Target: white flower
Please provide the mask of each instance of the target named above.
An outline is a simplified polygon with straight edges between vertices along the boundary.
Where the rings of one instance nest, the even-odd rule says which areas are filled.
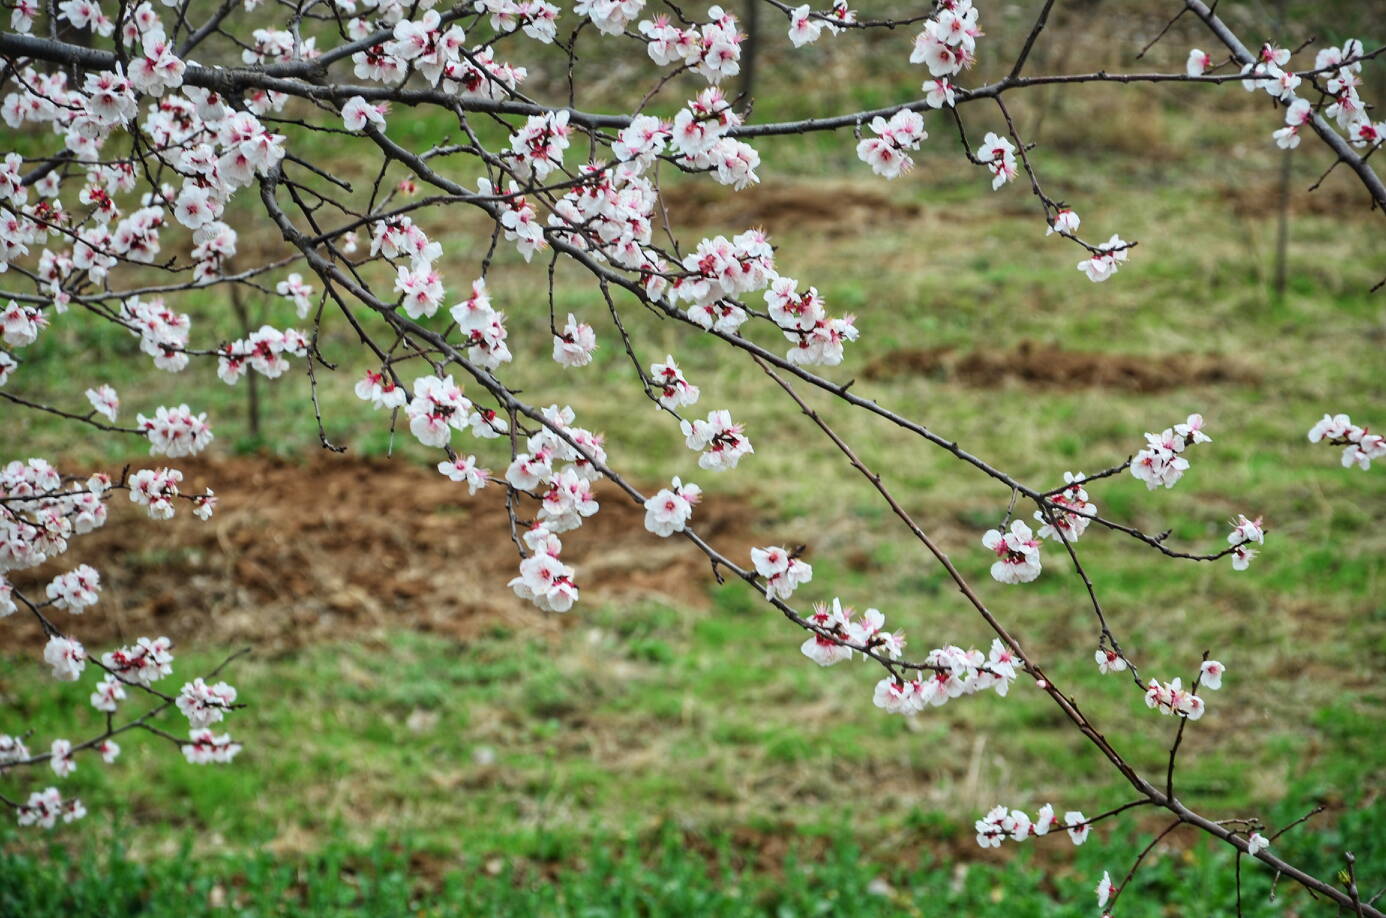
[[[836,597],[830,606],[818,602],[806,620],[817,630],[801,644],[801,652],[810,659],[824,667],[852,658],[853,650],[844,643],[850,638],[847,631],[852,615],[852,610],[843,608]]]
[[[229,763],[241,749],[241,745],[233,742],[228,734],[216,735],[209,729],[195,729],[190,732],[190,743],[180,746],[189,764]]]
[[[1100,673],[1105,674],[1112,672],[1122,672],[1126,670],[1128,665],[1125,659],[1114,650],[1099,648],[1095,653],[1095,659]]]
[[[127,697],[123,683],[115,677],[108,674],[97,685],[90,698],[90,702],[96,710],[111,713],[117,711],[118,703]]]
[[[312,295],[315,289],[305,282],[300,274],[295,272],[290,274],[286,280],[278,282],[276,286],[276,291],[279,295],[291,299],[295,306],[299,319],[305,319],[312,308]]]
[[[52,668],[52,676],[59,681],[76,681],[86,665],[86,656],[82,645],[77,641],[53,635],[45,646],[44,659]]]
[[[71,742],[65,739],[55,739],[51,746],[50,766],[56,775],[62,779],[68,776],[76,769]]]
[[[407,405],[406,412],[410,420],[410,430],[419,441],[426,446],[441,447],[449,444],[452,430],[464,430],[468,422],[472,405],[450,375],[441,379],[435,376],[418,377],[414,382],[414,395]]]
[[[1099,909],[1105,909],[1106,906],[1115,888],[1107,871],[1104,871],[1102,878],[1096,888]]]
[[[664,363],[651,364],[650,374],[652,383],[659,391],[658,400],[661,405],[672,410],[696,403],[700,395],[699,388],[689,383],[671,355],[667,355]]]
[[[1098,283],[1105,281],[1115,274],[1128,257],[1130,247],[1115,233],[1107,242],[1096,246],[1097,252],[1076,266],[1081,271],[1092,281]]]
[[[183,685],[176,699],[176,706],[187,718],[192,729],[200,729],[221,721],[236,700],[237,694],[236,689],[223,681],[209,687],[201,677]]]
[[[1091,829],[1091,825],[1081,811],[1067,811],[1064,817],[1066,827],[1070,838],[1075,846],[1081,845],[1086,841]]]
[[[342,109],[342,116],[345,129],[350,132],[357,133],[363,131],[368,122],[377,128],[383,130],[386,125],[384,115],[385,105],[373,105],[358,95],[349,99]]]
[[[685,485],[676,477],[672,479],[671,487],[663,489],[645,501],[645,529],[661,537],[670,537],[673,533],[683,531],[695,505],[701,499],[701,490],[698,485],[691,483]]]
[[[993,175],[993,191],[999,188],[1016,177],[1017,173],[1016,148],[1009,140],[989,131],[975,154],[976,160],[986,165]]]
[[[817,41],[821,34],[824,24],[822,20],[816,19],[811,16],[811,7],[805,4],[790,10],[788,35],[793,45],[797,48]]]
[[[706,420],[682,421],[680,427],[690,449],[703,451],[699,458],[700,467],[711,470],[735,468],[742,457],[755,451],[744,434],[742,425],[732,423],[731,412],[723,409],[710,412]]]
[[[994,552],[998,559],[991,566],[991,576],[999,582],[1011,584],[1027,583],[1036,579],[1041,571],[1039,548],[1040,543],[1033,536],[1031,529],[1021,520],[1013,520],[1008,532],[995,529],[987,531],[982,538],[983,545]]]
[[[485,486],[490,479],[490,470],[478,467],[475,455],[468,456],[439,462],[437,466],[438,471],[453,481],[467,484],[469,494],[473,494],[478,490]]]
[[[751,555],[753,564],[758,574],[766,580],[766,598],[775,597],[787,600],[800,584],[808,582],[812,579],[812,567],[778,545],[764,548],[752,548]]]
[[[553,360],[564,367],[581,367],[590,363],[597,345],[595,333],[590,325],[578,322],[574,315],[570,313],[566,324],[560,333],[553,337]]]
[[[111,386],[104,384],[96,388],[90,388],[86,390],[85,394],[94,411],[104,416],[113,423],[116,421],[119,408],[119,398],[116,392]]]
[[[1081,223],[1081,219],[1076,212],[1067,207],[1056,212],[1046,232],[1046,236],[1056,232],[1062,235],[1071,236],[1076,236]]]

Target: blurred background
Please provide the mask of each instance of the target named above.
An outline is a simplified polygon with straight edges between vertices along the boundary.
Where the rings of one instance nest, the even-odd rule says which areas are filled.
[[[102,570],[104,595],[72,629],[90,650],[164,633],[176,641],[179,685],[243,646],[254,650],[225,675],[248,705],[226,725],[245,748],[232,767],[190,766],[166,743],[130,736],[115,767],[86,759],[62,785],[91,811],[80,831],[0,832],[0,914],[323,915],[1089,915],[1103,869],[1118,879],[1161,821],[1151,813],[1104,824],[1077,850],[1062,836],[983,853],[970,825],[993,804],[1098,812],[1127,800],[1119,779],[1036,691],[964,699],[907,721],[870,706],[876,673],[853,663],[821,671],[798,653],[802,635],[742,586],[718,586],[698,553],[643,532],[640,510],[604,490],[602,512],[565,542],[584,592],[572,614],[540,614],[504,588],[516,565],[498,489],[467,498],[432,469],[433,457],[351,394],[365,364],[348,327],[328,326],[321,348],[341,369],[320,382],[326,428],[345,456],[320,450],[304,373],[226,388],[208,363],[160,374],[119,329],[71,317],[53,323],[8,386],[18,395],[70,407],[103,381],[122,392],[124,417],[181,401],[208,412],[218,437],[208,456],[181,463],[189,491],[210,485],[222,499],[215,518],[154,523],[113,501],[111,522],[23,585],[86,561]],[[1102,512],[1199,552],[1218,549],[1235,514],[1264,515],[1271,534],[1251,570],[1175,561],[1095,529],[1081,547],[1122,644],[1150,675],[1190,677],[1206,648],[1229,667],[1225,686],[1183,740],[1180,796],[1217,818],[1257,816],[1276,829],[1322,803],[1327,809],[1276,846],[1327,876],[1354,850],[1364,893],[1386,884],[1382,665],[1386,663],[1382,470],[1347,470],[1303,435],[1326,410],[1386,424],[1386,324],[1386,235],[1363,190],[1341,169],[1308,193],[1332,158],[1312,137],[1288,155],[1270,140],[1282,117],[1266,97],[1235,86],[1090,86],[1022,90],[1007,97],[1047,191],[1081,213],[1085,238],[1140,241],[1120,275],[1097,286],[1076,271],[1077,248],[1045,235],[1025,181],[999,190],[961,157],[950,120],[933,114],[914,171],[888,184],[857,160],[849,132],[759,140],[761,184],[738,194],[697,177],[665,176],[664,201],[683,241],[763,226],[777,246],[777,267],[857,316],[862,338],[831,374],[1036,485],[1122,461],[1153,431],[1202,411],[1212,437],[1176,489],[1152,493],[1127,475],[1091,487]],[[735,473],[703,473],[675,428],[644,401],[590,277],[560,264],[554,306],[596,326],[601,346],[591,367],[561,372],[550,362],[544,264],[525,265],[504,242],[489,282],[517,358],[501,377],[536,404],[571,403],[581,424],[604,434],[612,464],[647,489],[678,473],[706,489],[694,523],[733,559],[759,544],[806,545],[815,578],[795,597],[877,607],[918,646],[988,644],[991,636],[868,488],[742,354],[620,302],[645,361],[672,353],[704,394],[699,409],[731,406],[757,448]],[[1008,491],[903,432],[808,395],[890,484],[1026,645],[1140,768],[1161,771],[1175,724],[1148,711],[1129,683],[1094,670],[1095,627],[1081,583],[1052,549],[1041,580],[1025,588],[991,582],[979,536],[1005,514]],[[853,111],[915,99],[924,68],[907,64],[914,29],[845,34],[792,53],[780,14],[742,18],[757,40],[748,92],[758,122]],[[1139,63],[1133,59],[1178,5],[1116,0],[1058,3],[1027,73],[1181,69],[1191,46],[1215,52],[1210,36],[1182,21]],[[100,730],[87,685],[48,681],[37,627],[16,615],[0,622],[0,730],[77,738]],[[1178,831],[1159,846],[1121,903],[1123,915],[1235,914],[1230,856]],[[1225,3],[1218,10],[1249,44],[1384,39],[1380,3]],[[5,407],[3,461],[42,455],[75,472],[149,461],[134,444]],[[584,37],[577,107],[617,112],[652,83],[653,69],[634,45]],[[296,324],[287,301],[215,290],[181,298],[199,341],[230,340],[263,323]],[[485,223],[458,207],[419,220],[442,245],[450,303],[463,298],[490,240]],[[1008,70],[1039,3],[982,4],[977,85]],[[282,124],[293,153],[367,187],[379,166],[365,148]],[[1259,865],[1244,868],[1245,915],[1324,912],[1287,883],[1268,901],[1271,878]],[[286,251],[251,199],[232,211],[245,267]],[[457,131],[441,114],[395,109],[388,124],[393,138],[421,149]],[[531,96],[563,98],[566,57],[524,42]],[[1004,123],[981,102],[961,109],[974,143]],[[702,84],[692,78],[665,88],[653,110],[669,115]],[[9,797],[47,783],[46,776],[0,776]],[[9,134],[4,145],[38,156],[52,140]],[[863,17],[912,16],[918,6],[878,2]],[[1368,65],[1364,99],[1383,99],[1383,67]],[[229,29],[263,24],[238,11]]]

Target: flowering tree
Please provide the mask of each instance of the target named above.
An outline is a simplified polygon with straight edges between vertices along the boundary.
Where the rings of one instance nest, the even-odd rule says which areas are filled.
[[[1212,836],[1287,878],[1360,915],[1383,915],[1357,894],[1350,854],[1344,882],[1314,876],[1276,855],[1273,830],[1256,819],[1217,819],[1194,810],[1176,793],[1180,739],[1225,677],[1219,660],[1190,661],[1190,679],[1147,677],[1123,650],[1077,548],[1092,527],[1173,559],[1249,565],[1266,536],[1260,520],[1238,515],[1221,550],[1194,552],[1102,514],[1089,490],[1129,473],[1154,490],[1176,486],[1206,433],[1199,414],[1152,434],[1130,458],[1090,475],[1065,471],[1062,482],[1024,483],[930,428],[810,369],[840,364],[859,331],[853,315],[833,316],[818,289],[777,273],[775,249],[759,230],[681,244],[661,205],[660,176],[677,170],[739,189],[758,182],[755,142],[783,135],[852,131],[859,160],[886,181],[904,174],[929,133],[956,134],[962,155],[999,191],[1014,180],[1029,185],[1046,232],[1079,253],[1074,283],[1102,282],[1130,263],[1134,240],[1087,241],[1076,211],[1047,194],[1006,100],[1034,86],[1098,83],[1235,84],[1270,97],[1279,115],[1264,140],[1289,149],[1310,135],[1359,179],[1373,207],[1386,208],[1386,187],[1368,161],[1386,139],[1359,94],[1362,67],[1383,52],[1354,40],[1310,53],[1269,42],[1250,47],[1202,0],[1185,0],[1174,18],[1198,20],[1216,51],[1191,50],[1185,72],[1025,74],[1055,0],[1044,1],[1005,76],[986,85],[962,86],[984,33],[972,0],[947,0],[906,19],[871,19],[838,0],[825,10],[766,0],[796,47],[865,30],[910,30],[897,51],[920,69],[920,97],[906,104],[789,122],[758,122],[719,86],[740,71],[738,19],[717,5],[696,16],[669,3],[656,15],[643,0],[582,0],[566,13],[546,0],[479,0],[441,9],[431,0],[178,3],[14,0],[0,46],[3,117],[9,130],[53,134],[49,155],[6,154],[0,173],[1,396],[11,407],[51,413],[106,433],[147,439],[152,455],[174,459],[200,452],[214,437],[205,415],[181,404],[122,423],[120,396],[105,384],[88,390],[89,406],[39,404],[1,388],[24,368],[26,350],[55,322],[108,322],[127,330],[159,371],[180,372],[194,360],[214,361],[225,385],[305,367],[322,447],[340,452],[323,427],[318,373],[334,369],[317,347],[324,328],[347,326],[376,367],[346,386],[439,455],[438,472],[471,491],[502,488],[519,570],[508,587],[545,611],[568,613],[579,600],[578,572],[563,560],[562,539],[600,509],[592,485],[603,477],[643,508],[652,537],[681,537],[708,557],[714,577],[741,579],[806,635],[802,654],[823,667],[858,657],[881,667],[874,706],[908,717],[977,692],[1041,691],[1130,785],[1131,800],[1046,805],[1035,815],[1000,805],[975,823],[983,848],[1064,832],[1081,845],[1097,823],[1138,806],[1165,813],[1171,821],[1117,883],[1105,874],[1096,889],[1101,910],[1111,912],[1154,842],[1183,826]],[[640,393],[670,418],[708,473],[731,471],[754,454],[747,432],[724,407],[699,415],[700,392],[671,355],[654,354],[627,332],[622,312],[638,308],[745,355],[865,478],[996,635],[988,650],[941,645],[915,655],[875,608],[858,614],[836,599],[806,611],[791,602],[813,571],[797,552],[773,545],[730,559],[695,531],[699,486],[676,478],[652,495],[635,488],[568,406],[531,404],[506,383],[507,325],[486,287],[495,252],[505,245],[547,264],[553,361],[570,370],[588,365],[599,342],[592,324],[553,309],[554,268],[563,259],[585,271]],[[24,572],[63,554],[72,540],[105,523],[108,501],[127,498],[158,521],[184,510],[207,520],[216,508],[214,492],[183,493],[181,472],[160,463],[133,472],[77,474],[34,457],[0,471],[0,585],[0,615],[34,615],[48,638],[41,654],[58,681],[96,676],[89,702],[106,716],[104,731],[80,741],[0,734],[0,776],[35,786],[0,798],[22,824],[50,828],[82,818],[85,807],[37,778],[45,769],[65,778],[83,757],[115,762],[123,736],[141,731],[175,744],[192,763],[230,763],[241,748],[221,726],[241,704],[218,668],[173,689],[170,641],[152,636],[97,655],[79,642],[77,617],[100,599],[100,572],[84,564],[43,584],[27,584]],[[829,393],[841,410],[870,413],[977,469],[1011,499],[1002,524],[980,537],[1000,584],[1025,584],[1041,576],[1044,543],[1064,556],[1092,600],[1095,668],[1177,723],[1164,774],[1142,775],[1024,646],[885,483],[800,393],[805,388]],[[261,327],[234,341],[197,340],[177,297],[224,285],[288,299],[304,327]],[[579,110],[572,61],[617,48],[653,61],[650,83],[629,88],[624,114]],[[490,245],[478,266],[460,266],[414,222],[423,211],[462,205],[490,221]],[[1324,417],[1307,439],[1341,447],[1344,467],[1386,457],[1386,440],[1342,415]],[[363,188],[328,173],[295,148],[314,134],[329,135],[379,165]],[[460,139],[412,148],[389,131],[400,109],[441,111]],[[553,54],[569,61],[566,105],[527,93],[525,54]],[[281,248],[254,265],[236,264],[240,217],[270,225]],[[688,80],[706,84],[668,120],[645,112]],[[1004,127],[973,141],[964,113],[991,107]],[[166,731],[160,716],[176,706],[187,732]]]

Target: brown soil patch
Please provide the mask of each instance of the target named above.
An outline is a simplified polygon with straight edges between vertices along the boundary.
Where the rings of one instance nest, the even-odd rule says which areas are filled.
[[[805,229],[825,230],[833,234],[849,234],[885,219],[901,220],[916,217],[920,212],[919,205],[895,201],[885,194],[860,185],[826,186],[819,184],[764,183],[735,192],[711,182],[681,182],[662,190],[662,198],[672,226],[702,226],[713,225],[737,227],[761,226],[773,234]]]
[[[1062,388],[1094,387],[1148,393],[1186,385],[1211,384],[1255,384],[1259,374],[1218,354],[1142,356],[1065,350],[1061,347],[1024,341],[1011,351],[979,350],[963,353],[951,347],[895,350],[871,361],[862,372],[867,379],[886,379],[909,375],[922,375],[981,388],[997,387],[1008,380]]]
[[[181,507],[175,520],[154,522],[117,494],[106,526],[74,541],[70,552],[46,566],[12,576],[17,585],[37,591],[55,574],[87,561],[100,569],[104,587],[101,602],[80,618],[57,612],[61,623],[89,646],[102,647],[142,635],[164,634],[177,641],[220,644],[252,641],[258,650],[272,652],[384,628],[409,628],[468,639],[495,627],[552,632],[575,618],[544,613],[515,597],[506,586],[518,565],[500,488],[488,488],[473,496],[432,470],[401,460],[371,460],[321,455],[304,465],[262,456],[179,462],[188,493],[210,485],[219,495],[218,513],[204,524]],[[643,510],[613,488],[598,486],[601,510],[578,530],[564,535],[565,560],[577,568],[584,603],[652,594],[690,605],[705,605],[709,568],[703,556],[681,539],[660,540],[643,530]],[[753,513],[744,501],[708,497],[695,514],[698,530],[733,557],[749,552]],[[39,635],[31,616],[14,615],[0,621],[0,642],[30,645]]]

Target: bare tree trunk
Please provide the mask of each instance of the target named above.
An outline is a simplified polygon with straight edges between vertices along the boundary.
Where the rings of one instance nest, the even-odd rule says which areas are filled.
[[[1282,156],[1279,186],[1279,209],[1275,255],[1274,294],[1278,301],[1284,298],[1287,280],[1287,255],[1289,236],[1289,226],[1293,149],[1286,149]]]
[[[256,372],[247,372],[247,412],[248,430],[251,437],[258,441],[260,437],[260,407]],[[249,336],[253,330],[248,311],[244,303],[239,284],[232,282],[229,286],[233,309],[242,327],[243,334]]]
[[[760,0],[747,0],[744,11],[743,24],[746,37],[741,46],[741,70],[740,93],[743,98],[749,101],[753,94],[756,72],[757,53],[760,41]]]

